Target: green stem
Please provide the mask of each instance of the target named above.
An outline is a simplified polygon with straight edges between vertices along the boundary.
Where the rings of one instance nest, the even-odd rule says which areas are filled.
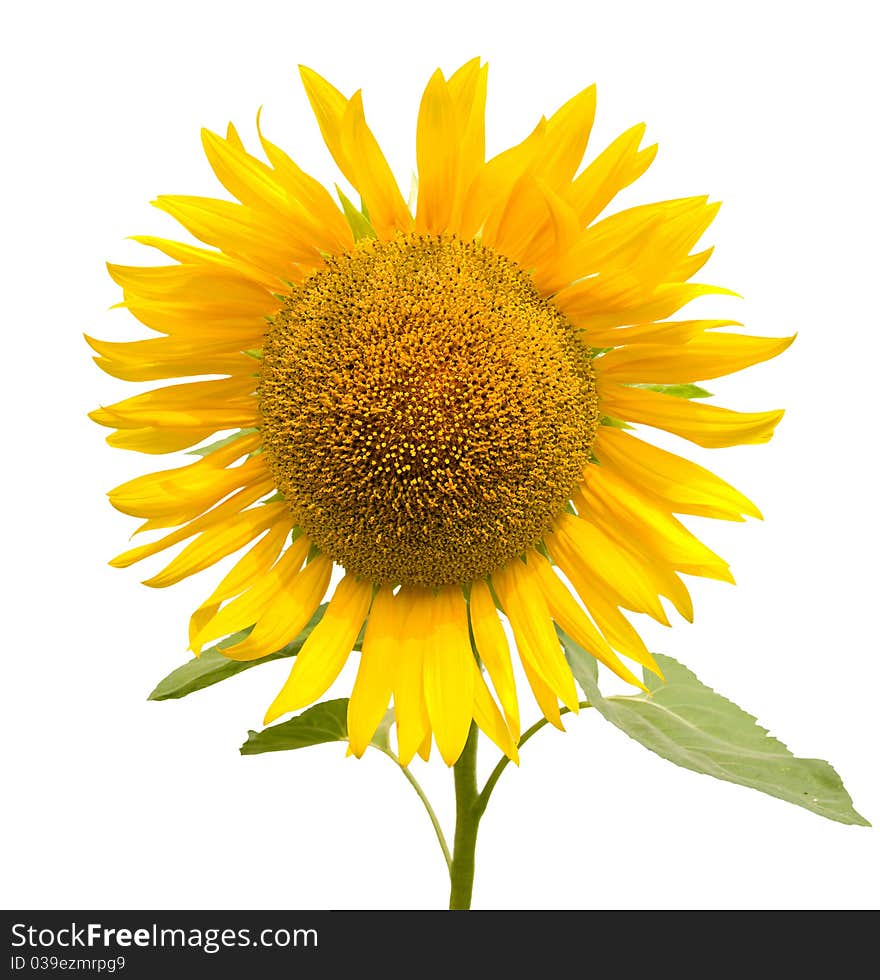
[[[478,735],[478,728],[472,723],[465,747],[454,767],[454,778],[456,802],[456,823],[450,877],[451,886],[449,910],[470,910],[475,868],[475,851],[478,827],[482,811],[478,809],[478,792],[476,766]]]
[[[422,788],[408,768],[397,762],[404,775],[413,787],[425,807],[437,837],[447,868],[451,874],[452,859],[446,839],[441,826],[435,812]]]
[[[510,760],[504,755],[493,770],[481,791],[478,790],[476,767],[478,738],[478,728],[472,723],[465,746],[459,759],[454,766],[454,779],[456,803],[456,822],[453,849],[451,854],[437,816],[421,786],[409,770],[390,749],[376,746],[396,764],[418,795],[430,819],[446,863],[451,882],[449,910],[469,910],[471,905],[475,865],[475,851],[479,824],[494,789]],[[523,733],[518,744],[520,748],[549,722],[543,717]],[[578,702],[581,708],[592,707],[588,701]],[[560,715],[571,713],[569,708],[561,708]]]
[[[380,750],[396,764],[415,791],[422,803],[432,824],[448,870],[451,875],[452,859],[446,839],[436,814],[426,794],[416,779],[407,767],[403,765],[398,757],[391,751],[380,747]]]

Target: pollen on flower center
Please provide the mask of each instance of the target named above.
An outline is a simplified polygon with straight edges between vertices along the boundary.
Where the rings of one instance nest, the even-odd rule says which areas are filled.
[[[350,253],[327,259],[325,267],[294,287],[269,329],[263,354],[259,394],[265,452],[271,469],[296,518],[313,542],[348,571],[375,582],[435,586],[484,578],[536,543],[567,501],[589,459],[598,421],[597,398],[589,351],[577,341],[572,327],[515,264],[480,244],[451,237],[401,235],[389,242],[362,241]]]

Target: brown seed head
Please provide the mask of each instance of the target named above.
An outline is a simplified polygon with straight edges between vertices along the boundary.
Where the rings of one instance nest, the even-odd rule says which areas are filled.
[[[598,421],[597,398],[589,351],[577,340],[572,327],[514,263],[480,244],[451,237],[401,235],[389,242],[362,241],[350,253],[327,259],[325,267],[295,287],[270,326],[263,356],[259,393],[265,451],[273,473],[298,522],[316,545],[350,572],[373,581],[433,587],[485,577],[536,543],[570,497],[589,458]]]

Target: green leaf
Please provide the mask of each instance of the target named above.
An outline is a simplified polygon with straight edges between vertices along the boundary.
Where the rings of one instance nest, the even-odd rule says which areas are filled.
[[[688,399],[712,397],[712,393],[705,389],[695,384],[639,384],[632,387],[658,392],[667,395]]]
[[[335,699],[314,705],[293,719],[267,728],[260,732],[249,730],[247,740],[240,748],[241,755],[252,755],[270,752],[291,750],[336,741],[347,741],[347,713],[348,699]]]
[[[597,686],[597,667],[595,659],[568,636],[560,634],[571,669],[594,708],[611,723],[655,753],[684,768],[749,787],[844,824],[871,825],[852,807],[852,801],[836,772],[826,761],[798,758],[756,723],[756,719],[699,681],[691,671],[670,657],[655,655],[665,678],[665,683],[645,669],[644,675],[649,694],[603,698]]]
[[[344,215],[351,229],[355,242],[366,238],[376,238],[377,236],[367,215],[356,207],[337,185],[336,189],[343,209]]]
[[[148,700],[158,701],[179,698],[210,686],[253,667],[275,660],[296,655],[323,615],[327,604],[321,604],[307,625],[293,641],[277,652],[257,660],[249,661],[236,661],[223,656],[223,650],[245,638],[250,632],[252,627],[235,634],[174,670],[162,680],[150,694]]]
[[[343,698],[318,703],[292,719],[258,732],[249,730],[247,741],[239,748],[242,755],[250,755],[297,749],[319,744],[338,741],[348,741],[347,722],[348,699]],[[371,740],[371,744],[385,753],[393,756],[390,746],[390,729],[395,720],[394,712],[390,709],[384,716]]]
[[[598,664],[597,660],[563,632],[560,627],[556,625],[556,631],[562,643],[566,656],[575,678],[581,686],[590,702],[602,699],[598,686]]]

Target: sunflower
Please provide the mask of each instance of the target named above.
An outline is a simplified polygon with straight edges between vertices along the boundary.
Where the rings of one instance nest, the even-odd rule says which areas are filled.
[[[197,461],[130,480],[109,493],[112,505],[162,535],[112,560],[120,568],[188,542],[146,585],[166,587],[236,554],[238,559],[192,615],[188,634],[193,652],[247,630],[222,653],[241,662],[264,658],[300,634],[329,592],[333,593],[266,715],[266,723],[320,699],[358,645],[361,653],[347,713],[351,751],[361,756],[393,701],[401,763],[429,755],[433,740],[447,765],[457,762],[473,721],[512,759],[520,736],[520,707],[505,617],[527,682],[546,720],[561,728],[561,706],[576,712],[579,698],[556,629],[564,631],[624,680],[642,686],[628,664],[659,669],[623,609],[669,624],[663,597],[688,621],[693,607],[682,574],[732,581],[727,564],[683,526],[676,514],[735,520],[761,515],[748,499],[705,468],[644,441],[633,425],[653,427],[710,448],[768,441],[782,411],[740,413],[696,400],[707,393],[694,385],[779,355],[793,340],[741,335],[729,319],[670,319],[691,299],[725,290],[691,281],[712,251],[692,251],[719,208],[704,196],[663,201],[600,216],[615,196],[649,167],[657,147],[641,148],[644,125],[626,131],[579,172],[595,111],[595,87],[581,91],[516,145],[486,161],[483,145],[487,68],[476,58],[449,77],[435,71],[421,100],[416,133],[417,195],[409,207],[365,119],[360,91],[349,99],[313,71],[300,72],[326,146],[361,200],[358,207],[338,190],[339,201],[257,129],[265,160],[248,153],[235,129],[201,135],[210,166],[235,200],[165,195],[155,202],[207,248],[148,236],[135,239],[171,258],[170,265],[109,267],[127,309],[156,335],[124,344],[88,338],[103,371],[130,382],[184,379],[92,412],[113,446],[156,455],[197,447]]]

